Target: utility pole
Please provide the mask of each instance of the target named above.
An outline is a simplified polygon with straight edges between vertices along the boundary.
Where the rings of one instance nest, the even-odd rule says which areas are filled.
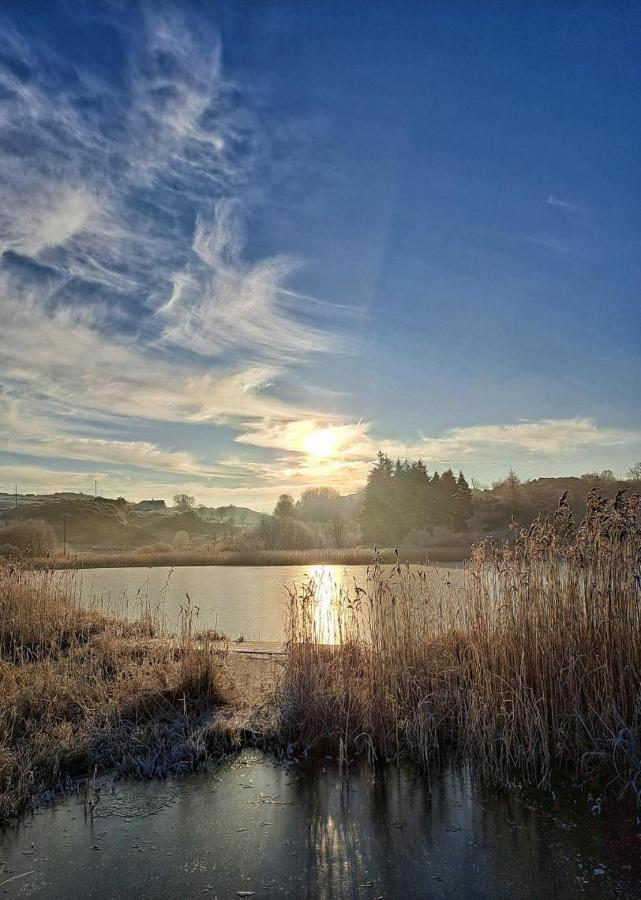
[[[66,548],[67,538],[66,534],[67,528],[67,520],[68,514],[63,513],[63,556],[66,556]]]
[[[94,479],[94,498],[96,498],[97,494],[97,479]]]
[[[16,483],[15,488],[15,507],[17,510],[18,506],[18,486]]]

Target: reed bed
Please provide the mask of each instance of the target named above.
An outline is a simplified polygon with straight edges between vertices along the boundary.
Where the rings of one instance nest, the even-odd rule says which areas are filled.
[[[329,613],[319,582],[309,582],[290,594],[288,609],[288,659],[278,698],[282,733],[302,753],[318,747],[331,748],[344,762],[357,753],[367,753],[371,760],[390,760],[405,756],[425,764],[445,753],[457,753],[476,762],[480,770],[504,784],[516,779],[548,787],[559,772],[569,773],[601,789],[614,785],[641,801],[641,558],[640,497],[620,493],[610,501],[593,492],[588,496],[586,518],[576,526],[564,496],[555,517],[537,520],[528,530],[515,527],[512,542],[477,544],[466,567],[463,590],[424,567],[414,569],[398,564],[387,573],[377,560],[369,568],[365,584],[339,594],[336,611]]]
[[[145,549],[123,552],[95,552],[85,551],[66,556],[53,555],[33,561],[33,567],[47,569],[75,569],[90,568],[182,566],[279,566],[310,565],[369,565],[374,554],[374,548],[359,547],[338,549],[326,548],[302,550],[256,550],[214,551],[208,548],[171,549],[162,551]],[[405,553],[404,558],[411,562],[422,562],[428,556],[436,562],[462,562],[469,554],[469,544],[436,547],[430,552],[421,549]],[[378,551],[380,562],[392,563],[397,559],[394,548]]]
[[[147,598],[142,598],[137,621],[127,621],[79,606],[72,583],[53,573],[29,570],[13,565],[0,565],[0,822],[27,809],[49,791],[69,788],[70,779],[108,765],[118,772],[160,776],[199,766],[208,754],[206,729],[200,727],[202,715],[213,706],[224,701],[221,652],[206,638],[196,634],[196,610],[186,597],[179,634],[168,640],[159,611],[151,607]]]

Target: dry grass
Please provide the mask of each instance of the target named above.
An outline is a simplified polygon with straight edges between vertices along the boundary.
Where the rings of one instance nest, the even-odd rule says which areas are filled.
[[[323,598],[316,584],[309,583],[290,597],[288,659],[279,697],[281,727],[286,738],[302,749],[328,744],[343,760],[360,751],[375,759],[394,759],[404,755],[426,764],[439,753],[453,750],[476,760],[484,771],[504,783],[518,777],[536,785],[549,785],[556,771],[569,771],[601,787],[611,782],[641,800],[641,562],[640,497],[619,495],[612,502],[590,493],[586,519],[576,528],[564,498],[554,519],[537,521],[528,531],[516,529],[513,544],[482,543],[475,548],[465,571],[465,593],[456,594],[447,583],[437,586],[427,572],[398,565],[387,575],[377,562],[368,571],[367,585],[339,601],[341,608],[327,647],[328,632],[322,628]]]
[[[47,790],[66,787],[70,777],[93,771],[94,766],[109,766],[124,774],[162,775],[197,766],[207,758],[211,734],[202,725],[204,713],[223,700],[223,656],[207,639],[194,636],[195,614],[188,599],[183,611],[181,633],[173,640],[163,639],[163,624],[144,601],[137,621],[132,623],[80,608],[67,584],[50,574],[0,564],[0,821],[18,814]]]
[[[167,549],[145,548],[127,552],[84,552],[61,556],[52,555],[33,562],[34,566],[47,569],[67,569],[133,567],[220,566],[367,565],[371,562],[375,548],[360,547],[339,549],[323,548],[304,550],[258,550],[214,551],[210,548],[187,548],[183,549],[168,547]],[[449,562],[462,562],[469,554],[469,541],[460,544],[436,545],[432,548],[408,549],[401,556],[409,562],[424,562],[427,557],[435,564]],[[395,549],[378,550],[379,561],[391,564],[396,561]]]
[[[210,548],[155,550],[143,550],[120,553],[94,553],[86,552],[70,556],[52,556],[37,562],[45,568],[67,569],[67,568],[180,566],[187,565],[262,566],[295,565],[366,565],[372,560],[372,550],[365,548],[338,549],[324,548],[313,550],[258,550],[214,551]],[[394,561],[394,551],[387,551],[384,555],[388,562]]]
[[[139,775],[161,775],[199,767],[220,744],[278,741],[306,750],[326,744],[345,761],[359,751],[374,759],[412,758],[425,764],[441,753],[454,751],[474,759],[485,772],[505,783],[516,777],[547,786],[559,769],[583,776],[600,788],[609,782],[641,799],[641,542],[639,497],[605,500],[592,492],[585,520],[576,528],[563,501],[554,520],[538,521],[527,531],[517,529],[512,544],[478,544],[466,566],[464,592],[442,572],[396,565],[389,572],[377,561],[369,567],[366,585],[340,594],[335,608],[322,581],[303,585],[290,597],[288,650],[277,692],[277,733],[271,691],[262,685],[278,679],[274,660],[263,660],[258,667],[239,655],[231,665],[211,634],[197,632],[194,611],[187,597],[180,635],[169,640],[155,611],[143,596],[138,621],[130,622],[81,608],[69,582],[48,572],[0,564],[0,820],[26,809],[46,790],[63,789],[75,775],[90,776],[96,766]],[[212,724],[211,709],[227,702]]]

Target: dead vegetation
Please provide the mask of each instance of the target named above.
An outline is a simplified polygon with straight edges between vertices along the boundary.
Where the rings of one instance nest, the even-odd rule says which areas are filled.
[[[256,550],[216,551],[207,546],[200,548],[183,548],[169,547],[165,549],[152,548],[123,553],[99,553],[85,552],[67,556],[52,556],[37,563],[46,568],[69,569],[103,567],[145,567],[194,565],[253,566],[304,565],[367,565],[372,560],[373,550],[369,548],[351,548],[339,549],[325,548],[306,550]],[[393,550],[387,550],[382,557],[390,563],[395,559]]]
[[[576,527],[564,498],[555,516],[514,532],[513,542],[477,544],[466,567],[464,590],[445,572],[397,564],[390,570],[377,559],[369,568],[365,584],[337,594],[319,579],[300,586],[289,598],[287,652],[283,663],[224,651],[218,634],[197,631],[196,610],[186,596],[179,635],[168,636],[158,611],[143,597],[136,622],[82,608],[73,592],[73,579],[9,564],[0,565],[0,820],[15,815],[48,790],[64,789],[73,776],[89,777],[96,767],[143,776],[160,776],[198,768],[219,750],[248,744],[287,747],[290,755],[326,748],[345,762],[358,752],[378,761],[408,757],[426,765],[451,751],[476,762],[479,769],[505,784],[518,779],[547,787],[560,770],[582,779],[601,790],[610,786],[641,801],[641,559],[640,498],[619,493],[612,501],[591,492],[585,519]]]
[[[640,498],[620,493],[610,501],[593,492],[588,496],[587,515],[577,528],[564,497],[554,518],[537,520],[528,530],[515,528],[514,543],[482,543],[475,548],[466,567],[464,592],[456,594],[447,581],[437,586],[425,570],[396,565],[389,575],[378,562],[369,568],[366,585],[338,598],[339,610],[328,619],[322,591],[311,582],[290,596],[288,660],[279,695],[282,734],[301,750],[328,746],[344,760],[363,751],[372,759],[391,760],[404,756],[426,764],[444,752],[454,751],[473,759],[484,772],[506,784],[516,777],[536,785],[548,785],[559,770],[602,786],[613,785],[641,800],[641,561]]]
[[[167,640],[158,614],[144,600],[135,623],[79,607],[70,584],[51,574],[6,564],[0,566],[0,821],[26,810],[45,792],[66,787],[70,777],[88,775],[96,766],[113,768],[120,773],[161,776],[200,766],[216,748],[234,736],[212,723],[211,709],[234,699],[221,644],[195,632],[195,611],[187,597],[183,610],[181,633]]]

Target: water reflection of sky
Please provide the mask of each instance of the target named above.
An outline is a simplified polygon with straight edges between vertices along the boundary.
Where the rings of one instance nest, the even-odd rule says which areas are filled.
[[[0,833],[0,858],[8,865],[4,877],[29,872],[12,886],[22,896],[105,898],[117,897],[236,896],[238,891],[253,891],[256,898],[426,898],[515,898],[635,896],[640,870],[634,842],[638,840],[632,819],[595,819],[577,788],[568,789],[566,802],[474,789],[468,770],[449,768],[428,778],[409,765],[376,770],[354,763],[348,782],[341,779],[332,760],[286,769],[255,753],[246,752],[205,774],[160,782],[116,782],[114,796],[106,789],[93,818],[85,814],[81,798],[72,798],[40,813],[20,828]],[[606,875],[594,876],[593,869],[602,863]],[[627,839],[628,854],[619,850]]]

